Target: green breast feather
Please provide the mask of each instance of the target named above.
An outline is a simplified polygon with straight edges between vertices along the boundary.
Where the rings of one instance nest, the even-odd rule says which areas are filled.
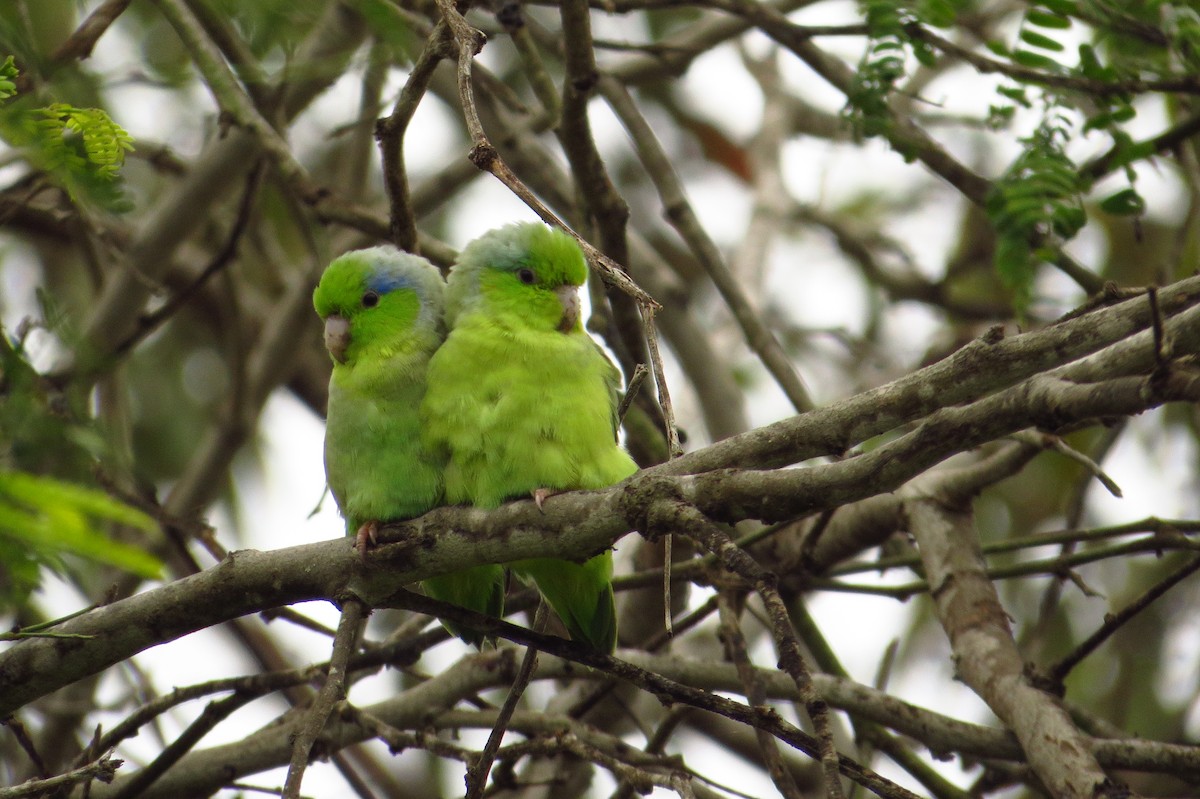
[[[539,490],[597,489],[614,484],[636,471],[636,464],[617,442],[614,421],[616,370],[582,328],[577,292],[587,275],[581,251],[569,236],[536,223],[512,225],[490,232],[466,247],[450,274],[447,292],[447,317],[453,325],[447,340],[431,360],[423,414],[426,443],[447,460],[444,475],[446,501],[490,508]],[[514,572],[534,582],[574,638],[610,652],[616,641],[616,620],[611,586],[612,552],[605,552],[581,564],[555,558],[512,563]]]
[[[358,533],[365,546],[364,531],[376,522],[416,517],[443,503],[444,455],[423,445],[419,410],[425,394],[427,370],[431,356],[444,339],[443,282],[439,271],[424,259],[385,246],[347,253],[330,263],[314,293],[314,307],[325,324],[325,340],[334,363],[330,382],[325,445],[326,478],[351,534]],[[440,595],[478,612],[503,615],[504,570],[498,566],[486,566],[435,579],[450,586]],[[472,644],[480,645],[484,638],[474,631],[451,629]]]

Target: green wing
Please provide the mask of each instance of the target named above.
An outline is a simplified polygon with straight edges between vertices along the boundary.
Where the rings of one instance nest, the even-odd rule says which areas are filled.
[[[563,622],[573,639],[586,642],[601,652],[610,653],[615,648],[617,632],[615,601],[611,583],[613,564],[611,551],[605,551],[582,564],[560,559],[532,559],[512,563],[511,567],[517,575],[534,583],[547,602]]]
[[[428,261],[385,247],[350,252],[330,264],[314,293],[314,306],[326,324],[326,339],[334,364],[330,385],[325,444],[325,463],[328,482],[347,524],[347,533],[354,534],[366,522],[405,519],[417,516],[444,503],[443,474],[446,458],[442,451],[425,445],[420,414],[430,359],[444,338],[441,275]],[[430,595],[491,616],[503,615],[505,575],[501,566],[489,566],[440,577],[425,583]],[[483,635],[446,626],[470,644],[482,646]]]
[[[477,314],[463,319],[430,363],[429,386],[423,407],[424,433],[448,458],[445,474],[445,501],[491,508],[513,498],[526,498],[536,489],[564,490],[604,488],[636,472],[636,464],[615,440],[614,367],[585,333],[569,336],[557,333],[545,341]],[[612,555],[607,551],[581,565],[567,560],[539,559],[512,564],[515,573],[534,582],[573,637],[606,652],[613,650],[617,633],[614,600],[611,587]]]
[[[426,594],[436,599],[483,614],[499,618],[503,616],[505,595],[505,576],[504,567],[497,565],[484,565],[428,579],[421,583]],[[445,628],[467,643],[481,649],[488,637],[478,631],[443,621]]]
[[[598,489],[614,484],[636,471],[635,463],[616,441],[618,374],[599,346],[584,332],[579,314],[578,288],[586,281],[587,269],[580,249],[567,234],[534,223],[512,225],[489,232],[464,248],[447,281],[447,308],[453,329],[430,363],[428,389],[422,409],[428,443],[448,458],[443,478],[446,501],[490,508],[538,490]],[[526,560],[511,564],[515,573],[534,582],[573,638],[610,652],[617,641],[616,617],[611,586],[612,555],[606,551],[582,563],[555,559]]]

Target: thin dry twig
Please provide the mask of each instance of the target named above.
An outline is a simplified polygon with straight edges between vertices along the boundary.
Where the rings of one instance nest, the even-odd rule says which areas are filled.
[[[107,0],[92,11],[84,21],[54,52],[50,57],[51,63],[64,63],[70,60],[81,60],[89,58],[97,41],[129,6],[133,0]]]
[[[74,786],[96,780],[106,783],[112,782],[118,769],[124,764],[124,760],[105,756],[93,762],[60,775],[40,780],[33,780],[8,788],[0,788],[0,799],[28,799],[56,795]]]
[[[329,667],[324,684],[315,699],[293,744],[293,753],[282,795],[286,799],[299,799],[303,775],[311,757],[313,748],[335,704],[345,697],[345,688],[348,662],[356,647],[367,612],[366,606],[358,598],[349,598],[343,604],[342,613],[334,643]]]
[[[1197,556],[1159,582],[1152,586],[1135,600],[1115,614],[1107,615],[1103,624],[1092,634],[1072,651],[1045,670],[1054,684],[1061,686],[1062,682],[1075,666],[1094,651],[1115,632],[1173,587],[1200,570],[1200,556]]]
[[[728,535],[696,508],[677,500],[660,500],[649,510],[648,517],[652,530],[659,531],[677,530],[690,537],[706,550],[717,555],[725,569],[748,582],[764,602],[771,622],[770,627],[780,654],[779,665],[794,681],[819,743],[819,757],[824,770],[827,795],[832,799],[839,799],[843,794],[839,776],[840,758],[834,744],[827,703],[816,691],[786,607],[776,587],[777,577],[764,569],[745,552],[738,547]]]
[[[646,331],[646,340],[650,350],[651,361],[667,431],[670,457],[675,458],[680,456],[683,452],[669,390],[667,386],[663,362],[659,348],[657,331],[654,318],[658,306],[647,303],[641,305],[643,324]]]
[[[694,706],[767,731],[789,745],[813,757],[820,757],[823,747],[817,739],[798,729],[772,710],[752,707],[681,683],[617,658],[600,653],[590,647],[553,636],[538,633],[483,614],[477,613],[401,589],[376,606],[396,607],[428,614],[521,644],[536,646],[540,651],[583,664],[619,678],[655,695]],[[835,766],[843,774],[879,796],[889,799],[917,799],[916,795],[847,757],[834,752]]]
[[[655,307],[642,303],[641,309],[646,338],[667,433],[669,458],[673,459],[681,456],[683,452],[669,390],[667,386],[661,353],[659,349],[657,328],[654,321]],[[664,628],[669,636],[673,631],[672,606],[673,539],[669,532],[663,536],[663,598]]]
[[[503,740],[504,734],[515,710],[530,681],[537,664],[537,649],[531,646],[527,649],[513,684],[497,716],[496,722],[483,749],[468,768],[465,777],[467,799],[480,799],[484,794],[492,764]],[[543,629],[547,616],[546,602],[539,603],[533,622],[533,629],[539,631]]]
[[[636,367],[633,374],[629,380],[624,394],[622,397],[617,409],[617,416],[618,422],[623,421],[626,414],[647,376],[649,371],[644,364],[639,363]]]
[[[457,69],[459,97],[472,146],[469,158],[479,169],[491,173],[548,223],[563,230],[572,236],[583,250],[588,261],[606,282],[619,288],[639,303],[658,307],[658,303],[633,282],[619,265],[576,233],[545,205],[537,197],[508,167],[488,138],[480,119],[474,96],[472,73],[473,59],[487,40],[482,32],[470,26],[451,0],[437,0],[438,8],[451,31],[458,50]]]
[[[655,787],[672,787],[672,778],[678,770],[678,765],[670,758],[643,755],[613,739],[606,740],[603,749],[575,731],[579,728],[578,722],[569,722],[564,730],[560,728],[548,734],[544,724],[538,729],[529,724],[521,724],[527,733],[539,732],[525,741],[498,748],[494,754],[497,760],[509,762],[525,757],[570,754],[601,766],[623,781],[630,781],[647,792]],[[478,755],[465,748],[444,740],[424,730],[412,733],[396,729],[381,719],[359,708],[346,707],[345,714],[369,730],[395,752],[410,748],[424,749],[440,757],[470,763],[477,761]],[[462,726],[461,714],[451,711],[439,717],[450,726]],[[588,739],[603,734],[588,733]],[[605,749],[621,754],[619,758]]]
[[[209,703],[198,717],[148,765],[134,775],[112,794],[112,799],[130,799],[139,796],[191,750],[199,740],[218,724],[239,708],[256,698],[254,694],[236,692],[228,697]]]
[[[749,346],[757,355],[799,413],[815,407],[793,365],[776,338],[750,303],[743,290],[726,265],[716,245],[704,230],[691,207],[666,153],[624,85],[610,76],[601,76],[597,86],[632,138],[639,157],[655,185],[668,219],[698,259],[737,321]]]
[[[136,327],[119,343],[113,348],[112,355],[116,358],[122,357],[172,317],[190,301],[210,279],[231,264],[237,256],[239,245],[251,219],[254,204],[259,194],[265,169],[265,162],[260,159],[251,168],[246,179],[246,184],[225,243],[195,278],[160,307],[139,317]]]
[[[607,169],[594,139],[588,108],[596,84],[597,66],[592,42],[591,13],[586,0],[569,0],[561,4],[562,39],[565,44],[560,50],[566,72],[562,85],[561,116],[557,137],[569,163],[585,218],[594,219],[600,249],[620,265],[630,265],[630,252],[628,235],[629,205],[617,189]],[[645,362],[650,356],[645,339],[648,335],[638,311],[639,302],[622,293],[614,292],[609,294],[615,338],[614,349],[627,375],[635,363]]]
[[[1068,444],[1059,436],[1033,431],[1023,431],[1010,437],[1012,439],[1057,452],[1081,465],[1113,496],[1119,498],[1123,497],[1122,491],[1118,484],[1107,474],[1097,462],[1085,454],[1075,449]]]
[[[106,750],[113,748],[122,741],[136,735],[140,728],[173,707],[200,697],[232,690],[246,696],[257,697],[292,686],[305,684],[313,680],[323,672],[323,667],[318,664],[306,668],[282,672],[268,672],[251,676],[230,678],[179,688],[145,703],[103,735],[97,742],[96,749]]]
[[[16,740],[19,746],[25,753],[33,764],[38,774],[45,779],[50,778],[51,774],[21,719],[15,715],[0,719],[0,726],[7,728]]]
[[[759,674],[752,666],[730,589],[722,589],[717,596],[720,616],[719,636],[725,645],[726,653],[733,662],[744,687],[745,696],[750,704],[757,707],[766,707],[766,692]],[[802,795],[791,772],[784,763],[775,738],[761,730],[755,730],[760,750],[770,776],[782,796],[786,799],[799,799]]]
[[[420,253],[415,214],[409,189],[404,153],[404,138],[415,111],[427,89],[435,68],[450,54],[448,50],[451,35],[447,23],[443,20],[438,22],[426,41],[425,46],[413,67],[390,115],[378,121],[375,132],[382,158],[384,180],[389,202],[391,239],[396,246],[409,252]]]

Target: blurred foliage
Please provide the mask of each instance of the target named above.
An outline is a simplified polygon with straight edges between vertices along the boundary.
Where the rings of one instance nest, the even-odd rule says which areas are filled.
[[[230,20],[243,35],[255,56],[261,59],[269,57],[274,53],[291,54],[303,35],[308,32],[321,16],[322,9],[319,4],[297,3],[292,0],[260,0],[248,5],[237,0],[211,0],[206,5],[215,13]]]
[[[884,134],[890,122],[887,102],[897,83],[905,74],[906,48],[912,47],[912,43],[905,34],[904,24],[912,18],[905,13],[904,4],[890,0],[870,0],[860,4],[870,33],[867,50],[855,74],[853,85],[847,99],[845,114],[858,136],[867,137]]]
[[[13,56],[9,55],[2,64],[0,62],[0,101],[4,101],[16,94],[16,85],[14,81],[19,76],[19,70],[16,68]]]
[[[1090,0],[1050,0],[1025,4],[1013,43],[991,38],[987,44],[993,55],[1016,67],[997,88],[998,100],[992,105],[988,123],[997,129],[1012,126],[1020,109],[1041,114],[1039,125],[1021,140],[1026,146],[1009,166],[987,208],[998,235],[995,268],[1011,290],[1019,314],[1027,308],[1040,265],[1054,260],[1055,251],[1085,225],[1085,200],[1092,187],[1072,152],[1087,134],[1102,133],[1110,140],[1110,164],[1123,169],[1129,185],[1095,199],[1097,209],[1109,215],[1139,217],[1146,213],[1146,201],[1136,188],[1137,164],[1149,162],[1156,154],[1151,141],[1135,141],[1128,128],[1138,114],[1131,91],[1069,87],[1039,77],[1086,80],[1095,86],[1114,86],[1136,80],[1168,80],[1194,74],[1200,48],[1200,12],[1190,3],[1155,2],[1130,4]],[[902,88],[909,58],[932,68],[940,55],[924,39],[913,35],[913,26],[950,27],[972,4],[944,2],[912,3],[905,0],[870,0],[859,4],[870,32],[866,51],[858,67],[844,113],[859,136],[886,135],[892,118],[887,106]],[[1073,46],[1080,24],[1086,26],[1089,41]],[[1077,58],[1069,58],[1070,48],[1077,49]]]
[[[1056,244],[1070,240],[1083,228],[1087,220],[1082,199],[1083,185],[1076,166],[1066,154],[1064,146],[1070,134],[1069,122],[1059,116],[1054,122],[1045,124],[1023,143],[1026,148],[995,185],[986,207],[997,232],[995,266],[1005,285],[1013,291],[1017,310],[1022,313],[1029,306],[1037,263],[1054,260]]]
[[[77,559],[113,566],[146,579],[158,579],[161,575],[161,562],[141,548],[115,541],[98,526],[106,522],[130,526],[148,532],[156,528],[155,522],[144,514],[100,491],[54,479],[13,471],[0,471],[0,611],[21,606],[41,581],[40,566],[62,574],[68,567],[68,560]]]
[[[107,523],[128,526],[147,533],[157,528],[152,518],[99,490],[82,484],[105,448],[102,436],[92,423],[75,421],[44,389],[43,382],[13,343],[0,330],[0,470],[0,612],[23,605],[40,583],[42,567],[63,574],[74,560],[106,564],[152,580],[160,577],[161,563],[143,549],[114,539],[108,530]],[[66,480],[32,472],[58,474]]]
[[[77,107],[65,102],[54,102],[38,107],[30,107],[35,101],[0,105],[0,139],[9,145],[24,150],[29,161],[54,178],[74,198],[87,200],[114,212],[128,211],[133,207],[123,193],[120,181],[120,169],[124,163],[126,153],[134,149],[132,137],[102,109]],[[15,80],[19,74],[11,54],[0,67],[0,104],[17,94]]]
[[[101,109],[76,108],[66,103],[53,103],[39,110],[35,125],[41,134],[38,138],[43,150],[44,168],[53,172],[81,173],[88,171],[89,164],[97,178],[114,179],[124,162],[125,152],[133,149],[132,138]],[[71,143],[77,138],[82,151],[82,157]]]

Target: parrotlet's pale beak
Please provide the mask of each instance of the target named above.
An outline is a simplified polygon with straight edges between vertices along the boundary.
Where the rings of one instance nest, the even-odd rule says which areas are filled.
[[[324,343],[331,356],[339,363],[345,363],[345,353],[351,341],[349,320],[338,314],[332,314],[325,319],[324,332]]]
[[[580,316],[580,301],[577,286],[566,284],[553,289],[559,298],[563,308],[563,314],[557,329],[560,333],[568,333],[575,328]]]

